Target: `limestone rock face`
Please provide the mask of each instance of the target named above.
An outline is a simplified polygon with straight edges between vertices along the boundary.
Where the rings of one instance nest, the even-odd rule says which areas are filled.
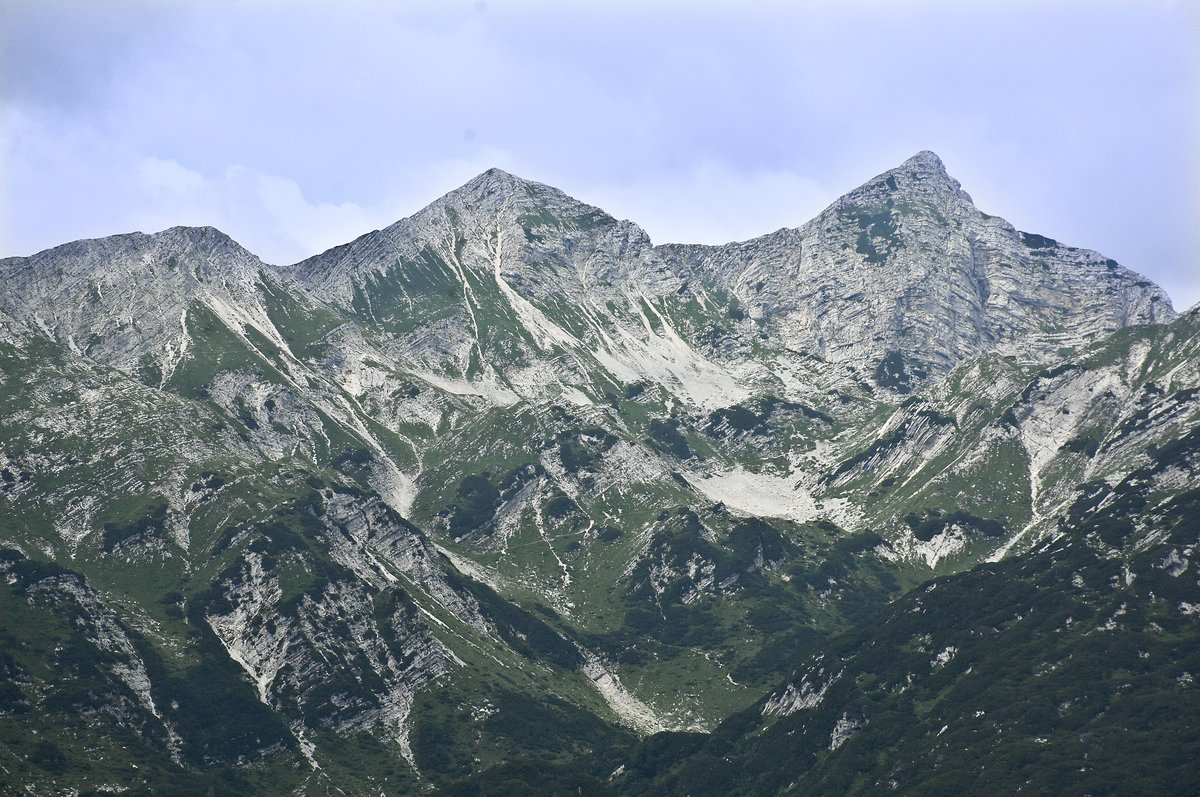
[[[501,275],[515,283],[526,298],[545,300],[555,297],[577,297],[580,291],[606,288],[613,279],[627,277],[652,256],[648,235],[633,223],[616,219],[549,186],[523,179],[493,168],[406,219],[295,265],[296,273],[341,304],[351,306],[355,288],[364,288],[371,280],[414,265],[420,267],[423,250],[447,256],[449,276],[463,279],[468,275],[492,278],[499,262]]]
[[[1169,322],[1176,316],[1160,288],[1099,254],[1024,232],[978,210],[934,153],[923,152],[847,194],[809,223],[744,242],[718,246],[652,245],[643,230],[547,187],[492,169],[413,216],[297,265],[291,272],[319,294],[370,321],[389,324],[406,354],[463,375],[497,368],[502,381],[505,361],[525,362],[555,348],[613,355],[626,369],[605,368],[618,379],[648,372],[642,353],[615,344],[633,338],[648,342],[643,327],[655,327],[640,301],[658,307],[689,346],[713,361],[743,360],[749,338],[766,358],[798,353],[848,367],[873,384],[903,393],[941,378],[963,360],[990,352],[1042,361],[1132,324]],[[715,328],[734,333],[718,342],[704,332]],[[523,327],[529,340],[511,340],[511,331]]]
[[[980,212],[934,154],[925,151],[847,194],[803,226],[724,246],[652,245],[644,231],[544,185],[491,169],[409,218],[287,268],[269,267],[214,228],[175,228],[150,236],[138,233],[69,244],[33,256],[0,261],[3,307],[14,323],[33,328],[100,362],[132,372],[150,362],[162,373],[183,357],[188,340],[186,310],[198,299],[234,328],[250,326],[273,338],[262,295],[263,278],[316,297],[362,326],[378,328],[391,354],[443,375],[510,383],[553,352],[571,351],[575,361],[556,365],[554,379],[587,382],[596,366],[618,382],[654,374],[651,335],[665,322],[684,345],[715,361],[743,360],[749,338],[765,358],[795,352],[850,368],[876,385],[903,393],[943,376],[965,359],[992,352],[1040,362],[1132,324],[1167,323],[1176,316],[1161,288],[1093,251],[1065,246]]]
[[[668,294],[681,284],[656,255],[645,232],[631,222],[617,220],[550,187],[492,169],[410,217],[289,268],[289,274],[363,326],[376,330],[375,343],[425,375],[473,382],[488,395],[536,395],[548,384],[594,385],[596,372],[631,381],[644,369],[630,365],[626,336],[641,339],[645,322],[633,296]]]
[[[28,257],[0,259],[0,284],[4,292],[3,307],[15,323],[41,333],[94,360],[132,373],[149,364],[166,371],[185,353],[189,335],[185,312],[198,299],[222,315],[235,316],[247,322],[262,316],[262,306],[256,295],[261,272],[268,267],[222,232],[210,227],[175,227],[153,235],[134,233],[69,243]]]
[[[1129,324],[1166,323],[1176,317],[1164,292],[1149,281],[1094,252],[1068,247],[1042,236],[1019,232],[1004,220],[980,212],[932,152],[922,152],[844,196],[807,224],[745,242],[720,246],[666,246],[659,251],[679,272],[693,271],[729,288],[779,345],[810,352],[830,361],[877,368],[876,381],[906,390],[927,376],[944,375],[962,360],[992,351],[1028,359],[1043,359],[1064,348],[1077,347]]]

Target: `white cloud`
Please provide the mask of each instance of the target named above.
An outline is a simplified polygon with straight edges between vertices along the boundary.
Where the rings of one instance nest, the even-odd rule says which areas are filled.
[[[338,204],[324,203],[311,203],[305,199],[299,186],[293,179],[257,173],[253,178],[257,188],[256,197],[265,212],[270,215],[287,242],[294,242],[296,253],[303,257],[349,240],[379,225],[378,219],[358,205],[348,202]]]
[[[550,184],[645,226],[656,241],[741,239],[805,221],[840,193],[924,148],[933,148],[987,211],[1076,245],[1093,247],[1162,282],[1192,282],[1196,200],[1188,198],[1200,166],[1182,168],[1200,123],[1177,109],[1193,106],[1199,71],[1186,33],[1189,4],[1023,0],[1007,4],[865,0],[837,4],[752,0],[746,4],[501,0],[429,4],[280,2],[115,0],[100,10],[63,0],[8,0],[0,8],[0,255],[21,254],[81,237],[182,224],[215,224],[270,262],[290,262],[405,216],[492,165]]]
[[[206,182],[203,176],[197,172],[182,166],[174,161],[151,156],[140,158],[138,173],[140,187],[150,195],[166,198],[195,197],[204,190]]]
[[[585,190],[581,197],[614,215],[631,219],[648,231],[654,243],[724,243],[758,236],[782,227],[796,227],[809,220],[835,199],[837,194],[811,178],[788,171],[741,172],[721,162],[705,160],[680,173],[663,172],[645,175],[619,185],[599,185]]]

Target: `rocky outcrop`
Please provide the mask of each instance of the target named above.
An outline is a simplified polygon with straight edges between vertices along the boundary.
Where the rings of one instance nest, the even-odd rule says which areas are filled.
[[[259,294],[259,283],[266,265],[223,233],[211,227],[175,227],[153,235],[137,233],[74,242],[24,258],[11,258],[0,261],[3,309],[19,324],[66,345],[71,351],[135,375],[150,368],[164,381],[185,357],[194,332],[189,329],[188,313],[198,301],[234,327],[255,326],[270,330]]]
[[[1027,360],[1043,360],[1101,338],[1125,325],[1168,322],[1175,317],[1168,298],[1156,285],[1095,252],[1069,247],[1043,236],[1020,232],[1003,220],[979,211],[933,152],[923,152],[847,194],[807,224],[742,243],[722,246],[668,246],[658,249],[679,273],[694,272],[731,291],[777,346],[809,352],[831,361],[851,364],[868,373],[882,387],[904,392],[945,374],[963,360],[993,351]]]

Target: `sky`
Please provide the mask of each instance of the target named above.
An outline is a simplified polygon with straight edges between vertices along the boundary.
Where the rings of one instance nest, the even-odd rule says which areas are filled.
[[[741,240],[806,222],[842,194],[926,148],[937,152],[980,209],[1067,244],[1094,249],[1159,282],[1181,311],[1200,299],[1200,3],[1165,0],[922,0],[799,2],[461,0],[323,3],[216,0],[5,0],[0,6],[0,256],[26,255],[75,239],[183,225],[216,225],[270,264],[288,264],[404,218],[493,165],[549,185],[644,227],[656,243]]]

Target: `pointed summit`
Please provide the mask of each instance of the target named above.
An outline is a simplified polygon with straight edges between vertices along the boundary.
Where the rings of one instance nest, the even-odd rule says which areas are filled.
[[[879,176],[876,180],[890,181],[896,185],[888,185],[894,190],[902,190],[907,186],[918,184],[951,194],[960,194],[970,203],[970,197],[962,191],[960,183],[949,175],[942,160],[932,151],[923,150],[904,161],[901,165]]]
[[[449,192],[446,196],[461,195],[467,195],[486,196],[492,194],[504,196],[510,194],[520,186],[530,183],[500,168],[492,167],[471,179],[458,188]]]
[[[435,201],[408,219],[401,220],[387,230],[391,233],[419,230],[448,223],[465,230],[484,227],[510,227],[526,229],[525,237],[534,240],[545,235],[537,230],[544,227],[560,231],[565,228],[592,228],[617,222],[602,210],[579,200],[550,185],[522,178],[498,168],[491,168]]]
[[[939,157],[934,152],[927,150],[922,150],[903,162],[899,168],[914,172],[937,173],[944,175],[946,174],[945,166]]]
[[[435,206],[453,198],[463,201],[472,200],[484,200],[490,197],[502,199],[525,195],[537,196],[548,193],[561,196],[571,201],[575,201],[552,186],[520,177],[497,167],[492,167],[474,177],[431,204]]]
[[[831,210],[852,206],[884,206],[891,202],[919,203],[939,207],[942,214],[954,207],[973,206],[973,200],[961,187],[959,181],[949,175],[941,159],[933,151],[923,150],[909,158],[896,167],[878,175],[842,197],[832,206]]]
[[[597,210],[550,185],[522,178],[499,168],[492,167],[431,204],[429,208],[455,207],[459,209],[484,210],[494,210],[504,206],[525,211],[536,208],[544,208],[556,213],[575,214]]]
[[[290,271],[301,281],[339,302],[344,308],[351,308],[356,296],[369,296],[381,290],[379,281],[400,280],[395,290],[407,296],[413,292],[412,275],[433,267],[438,276],[424,275],[424,288],[436,283],[446,295],[458,295],[473,274],[494,285],[496,264],[503,258],[506,277],[530,296],[562,289],[563,281],[578,280],[577,269],[571,263],[572,253],[586,238],[603,238],[614,230],[630,244],[649,249],[649,237],[633,223],[619,222],[602,210],[578,200],[549,185],[524,179],[498,168],[490,168],[426,206],[413,215],[296,264]],[[517,278],[517,271],[530,271]]]

